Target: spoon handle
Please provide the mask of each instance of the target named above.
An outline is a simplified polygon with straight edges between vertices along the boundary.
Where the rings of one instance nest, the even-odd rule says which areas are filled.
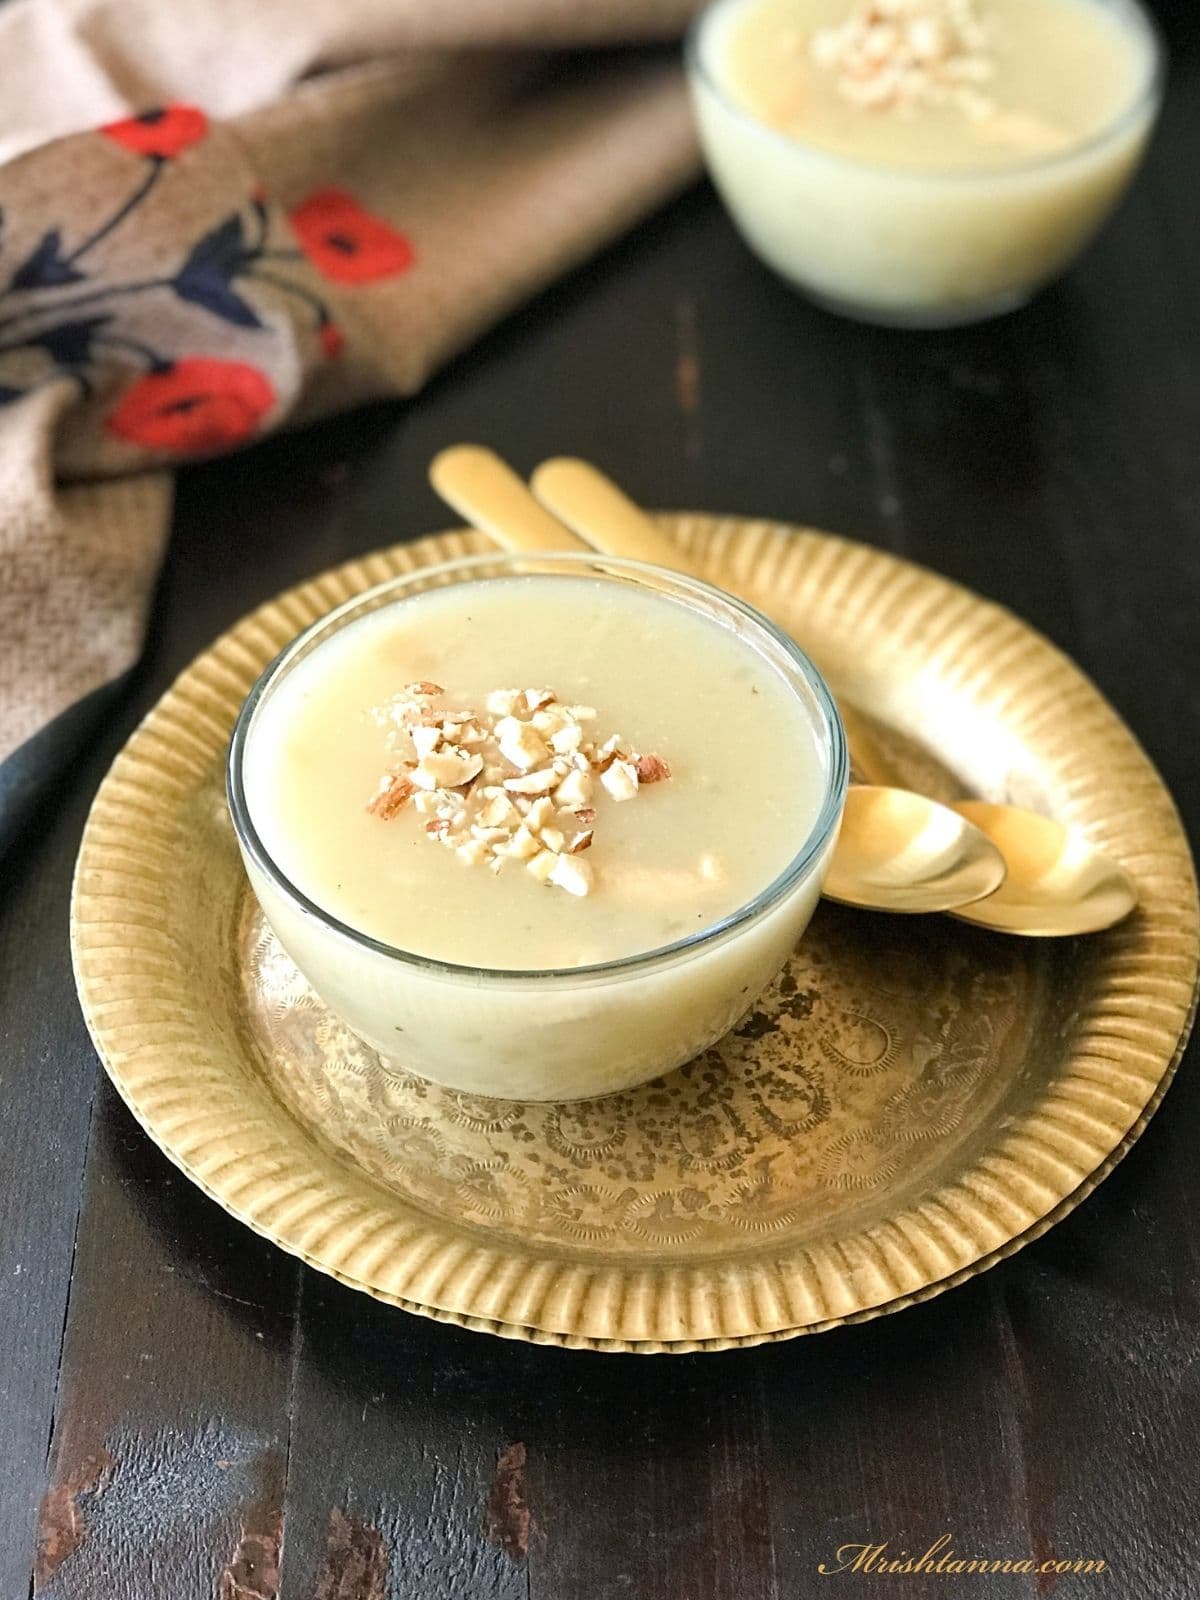
[[[502,548],[515,553],[580,552],[592,549],[537,501],[520,477],[495,453],[483,447],[463,444],[445,449],[434,458],[429,467],[429,480],[442,499],[474,526],[488,534]]]
[[[609,555],[642,560],[699,577],[698,568],[684,553],[622,489],[596,467],[583,459],[562,457],[546,460],[533,473],[530,484],[539,501],[596,550]],[[853,782],[887,783],[887,765],[874,754],[874,744],[858,716],[849,707],[839,704],[850,749]]]
[[[577,458],[560,457],[544,461],[531,476],[531,486],[538,500],[593,547],[613,556],[638,560],[686,572],[694,571],[681,549],[615,483],[590,463]]]

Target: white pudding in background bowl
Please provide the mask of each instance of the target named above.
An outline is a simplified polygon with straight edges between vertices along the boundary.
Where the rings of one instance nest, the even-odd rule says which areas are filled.
[[[968,322],[1014,308],[1067,267],[1105,220],[1137,168],[1161,100],[1162,53],[1155,30],[1136,0],[716,0],[694,25],[688,48],[689,75],[703,145],[714,182],[748,243],[768,264],[828,308],[867,320],[928,328]]]
[[[847,756],[830,694],[802,653],[759,614],[706,585],[655,568],[593,557],[482,557],[413,573],[349,603],[302,635],[265,674],[241,713],[230,755],[230,804],[251,883],[275,934],[320,996],[384,1057],[453,1088],[509,1098],[570,1099],[616,1091],[682,1064],[731,1028],[778,971],[812,914],[844,801]]]

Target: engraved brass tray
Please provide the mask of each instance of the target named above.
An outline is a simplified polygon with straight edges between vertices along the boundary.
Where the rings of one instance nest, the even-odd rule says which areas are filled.
[[[713,1349],[797,1335],[899,1309],[977,1273],[1044,1231],[1088,1195],[1143,1129],[1176,1068],[1195,1005],[1198,915],[1193,863],[1172,801],[1148,760],[1110,706],[1066,658],[1007,612],[926,571],[848,541],[785,526],[685,515],[661,520],[713,580],[736,588],[795,634],[866,723],[879,765],[941,799],[971,794],[1040,808],[1073,824],[1134,874],[1142,903],[1132,920],[1103,936],[1064,942],[1019,941],[942,919],[885,919],[824,904],[779,982],[732,1036],[669,1078],[608,1099],[555,1106],[472,1099],[387,1068],[315,999],[263,924],[243,879],[223,794],[224,755],[239,703],[266,662],[309,621],[368,586],[423,564],[488,548],[475,534],[446,534],[355,561],[262,606],[189,667],[133,736],[100,790],[86,830],[75,883],[71,937],[81,1004],[107,1072],[149,1135],[218,1203],[260,1233],[344,1282],[409,1310],[496,1334],[575,1347],[641,1351]]]

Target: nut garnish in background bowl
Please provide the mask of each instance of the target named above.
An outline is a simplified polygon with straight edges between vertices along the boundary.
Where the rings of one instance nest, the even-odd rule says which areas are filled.
[[[992,101],[978,89],[994,75],[994,62],[988,51],[988,32],[976,14],[972,0],[861,0],[844,23],[815,31],[810,42],[810,55],[818,67],[836,74],[838,93],[851,104],[912,114],[929,106],[956,106],[970,117],[983,118],[995,111]]]
[[[551,689],[497,689],[488,694],[482,711],[445,707],[446,690],[433,682],[414,682],[372,715],[389,729],[389,741],[399,760],[383,776],[367,810],[387,822],[411,804],[425,819],[426,838],[453,849],[463,863],[486,866],[497,874],[508,864],[521,864],[540,881],[579,897],[589,894],[596,878],[584,855],[594,840],[596,784],[617,802],[633,799],[643,786],[671,778],[670,768],[662,756],[631,750],[618,734],[599,741],[587,733],[599,713],[591,706],[562,703]]]

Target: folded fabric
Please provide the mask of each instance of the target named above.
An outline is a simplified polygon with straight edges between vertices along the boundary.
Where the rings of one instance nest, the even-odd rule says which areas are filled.
[[[126,671],[140,651],[145,612],[170,520],[170,465],[247,445],[267,431],[379,395],[411,395],[438,364],[505,312],[682,186],[696,170],[694,138],[674,53],[629,47],[677,34],[690,7],[675,0],[458,0],[450,7],[415,0],[198,0],[180,9],[152,0],[14,0],[0,12],[0,761],[70,705]]]

